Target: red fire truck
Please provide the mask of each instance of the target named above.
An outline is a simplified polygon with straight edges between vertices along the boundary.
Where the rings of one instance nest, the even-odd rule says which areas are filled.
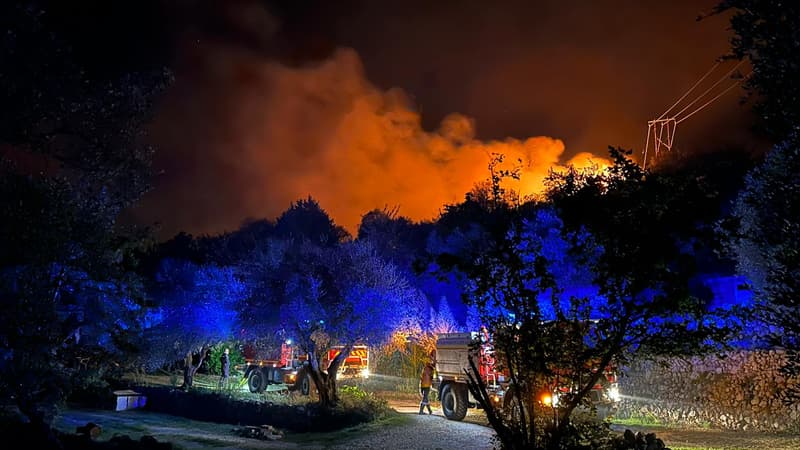
[[[365,345],[355,345],[352,349],[339,368],[339,377],[353,377],[368,378],[370,374],[369,371],[369,348]],[[330,348],[323,362],[323,366],[327,368],[332,360],[343,350],[344,346],[335,346]]]
[[[279,359],[265,359],[245,358],[244,378],[251,393],[261,393],[270,385],[284,384],[289,390],[298,389],[304,396],[310,393],[311,381],[306,372],[301,370],[307,359],[307,355],[297,355],[291,342],[287,341],[281,345],[281,354]],[[352,377],[369,378],[369,348],[365,345],[356,345],[341,365],[339,371],[339,377]],[[343,350],[344,346],[334,346],[323,356],[322,367],[327,368],[333,359]]]
[[[259,393],[264,391],[268,385],[277,384],[284,384],[293,389],[295,385],[298,372],[306,358],[303,356],[295,355],[294,348],[289,341],[282,344],[280,358],[278,359],[259,359],[248,357],[245,360],[244,377],[251,393]],[[304,394],[308,394],[305,390]]]
[[[508,411],[515,407],[512,400],[514,391],[506,374],[497,369],[494,348],[486,329],[481,332],[463,333],[445,333],[437,335],[436,352],[436,371],[438,375],[433,386],[437,390],[444,416],[451,420],[460,421],[465,417],[468,409],[480,407],[479,403],[472,395],[467,386],[466,369],[471,374],[470,359],[476,365],[491,399],[499,409]],[[616,370],[608,369],[604,374],[603,382],[595,385],[590,395],[590,399],[598,408],[599,413],[604,415],[616,408],[619,397]],[[537,401],[548,407],[557,407],[559,396],[569,392],[570,387],[557,384],[541,394]]]

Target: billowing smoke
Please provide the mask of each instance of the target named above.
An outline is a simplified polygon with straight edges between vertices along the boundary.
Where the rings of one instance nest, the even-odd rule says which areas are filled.
[[[316,199],[337,223],[355,234],[362,215],[375,208],[398,208],[400,214],[415,220],[434,219],[445,204],[461,201],[476,183],[488,180],[491,154],[503,154],[507,164],[520,165],[521,179],[510,187],[524,195],[538,192],[549,169],[569,162],[581,166],[604,161],[585,153],[563,162],[564,144],[558,139],[543,136],[487,142],[476,140],[474,120],[454,112],[443,119],[437,130],[423,130],[420,115],[402,89],[380,90],[366,79],[359,56],[351,49],[338,49],[326,60],[307,67],[289,67],[225,45],[212,44],[195,53],[194,67],[199,71],[176,83],[176,89],[163,107],[156,132],[161,147],[169,149],[169,157],[158,160],[165,173],[159,186],[146,201],[150,210],[170,219],[176,228],[164,232],[186,231],[197,234],[209,234],[236,229],[245,218],[274,218],[296,200],[310,196]]]
[[[100,76],[167,63],[176,70],[177,82],[158,110],[153,132],[159,149],[155,166],[162,172],[155,189],[133,213],[137,222],[161,222],[163,239],[181,230],[201,235],[236,229],[246,218],[274,218],[296,200],[313,195],[338,223],[353,232],[362,214],[374,208],[394,208],[414,219],[433,219],[445,203],[460,201],[475,182],[487,179],[490,153],[503,153],[509,165],[522,158],[522,180],[513,187],[527,193],[537,190],[546,171],[554,165],[587,161],[592,155],[607,156],[609,145],[631,150],[633,160],[642,158],[648,121],[658,116],[705,73],[717,58],[729,51],[729,14],[695,19],[719,3],[715,0],[676,0],[664,3],[627,0],[585,2],[579,7],[565,9],[561,0],[506,0],[501,8],[483,0],[382,2],[376,1],[181,0],[172,2],[89,2],[92,6],[76,7],[70,2],[48,2],[60,12],[52,19],[71,36],[79,53]],[[738,87],[680,125],[673,151],[678,156],[699,155],[719,149],[764,149],[749,129],[754,120],[745,105],[738,104],[743,92]],[[722,70],[707,79],[709,85],[726,71]]]

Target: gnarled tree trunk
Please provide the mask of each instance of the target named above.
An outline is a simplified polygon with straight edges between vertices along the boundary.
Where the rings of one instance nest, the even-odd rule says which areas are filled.
[[[193,379],[196,372],[202,364],[211,349],[204,346],[200,353],[199,359],[196,365],[193,365],[193,357],[194,355],[190,350],[187,354],[184,360],[183,389],[187,390],[191,388],[193,384]]]

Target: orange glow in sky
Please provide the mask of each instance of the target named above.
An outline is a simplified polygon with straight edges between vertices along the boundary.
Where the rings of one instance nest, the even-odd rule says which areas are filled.
[[[196,216],[182,218],[196,227],[194,234],[236,229],[242,217],[274,219],[294,201],[310,196],[317,200],[336,222],[355,235],[362,216],[373,209],[398,208],[398,214],[418,221],[435,219],[446,204],[459,203],[475,184],[489,179],[490,154],[503,154],[507,163],[521,160],[521,178],[515,187],[523,196],[539,192],[549,170],[571,164],[582,166],[605,163],[605,159],[584,152],[564,161],[565,145],[560,139],[543,136],[486,141],[476,140],[476,125],[472,119],[456,112],[445,117],[434,131],[421,127],[421,115],[401,89],[380,90],[366,79],[359,57],[353,50],[342,49],[315,66],[296,68],[257,59],[248,54],[222,50],[202,54],[205,75],[190,88],[195,95],[167,103],[162,113],[172,117],[167,127],[156,130],[162,144],[183,149],[187,161],[192,159],[192,148],[213,146],[212,160],[197,160],[197,176],[204,176],[203,170],[222,170],[230,175],[222,178],[213,198],[198,198],[191,186],[145,200],[165,205],[203,201],[220,207],[199,217],[197,204],[190,208]],[[208,173],[206,178],[183,184],[189,186],[212,182],[216,174]],[[194,131],[182,134],[174,133],[175,120],[183,121],[177,128]],[[215,104],[214,111],[201,106]]]

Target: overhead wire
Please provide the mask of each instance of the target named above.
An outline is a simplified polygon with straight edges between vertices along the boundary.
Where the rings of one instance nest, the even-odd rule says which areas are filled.
[[[717,61],[698,81],[671,106],[655,120],[661,120],[674,108],[684,99],[709,75],[719,66],[720,62],[721,61]]]
[[[685,106],[681,110],[674,114],[674,118],[680,122],[685,119],[678,119],[678,117],[690,107],[696,103],[710,92],[715,88],[721,83],[730,77],[738,68],[744,61],[740,61],[732,68],[725,74],[721,77],[701,94],[691,102]],[[721,95],[718,95],[710,101],[716,100]],[[735,86],[740,81],[736,80],[738,81],[733,84]],[[727,92],[730,88],[730,87],[724,91],[722,92]],[[711,102],[707,102],[703,107],[710,103]],[[697,110],[691,113],[694,114]]]
[[[676,125],[684,121],[706,107],[713,102],[736,86],[741,83],[742,80],[737,80],[725,89],[702,105],[687,115],[676,121]],[[744,80],[747,76],[743,78]]]

